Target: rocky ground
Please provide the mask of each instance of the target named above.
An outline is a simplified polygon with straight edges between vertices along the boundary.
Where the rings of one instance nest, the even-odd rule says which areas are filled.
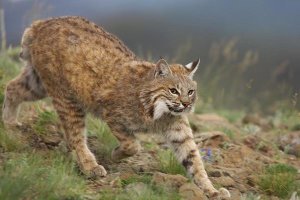
[[[225,187],[230,191],[233,199],[286,199],[299,200],[300,187],[300,133],[299,126],[295,125],[291,128],[282,122],[271,119],[263,118],[257,115],[245,115],[241,118],[231,120],[216,114],[190,114],[189,119],[197,144],[205,162],[206,169],[211,180],[216,187]],[[144,149],[136,155],[116,163],[112,162],[110,158],[110,152],[117,142],[113,139],[104,139],[105,135],[92,134],[102,127],[88,122],[89,145],[99,161],[110,172],[105,178],[97,180],[86,180],[77,168],[76,172],[84,182],[87,187],[80,199],[151,199],[208,199],[201,190],[192,183],[183,170],[170,154],[167,145],[160,136],[140,133],[138,136]],[[48,152],[59,152],[66,157],[70,155],[63,141],[61,132],[55,115],[48,106],[42,107],[41,111],[37,111],[36,107],[25,106],[21,115],[22,126],[5,129],[5,134],[13,135],[14,140],[21,141],[23,148],[10,148],[3,141],[0,145],[0,166],[5,166],[5,163],[24,151],[28,151],[44,155]],[[286,194],[276,193],[276,181],[267,186],[263,186],[262,180],[266,173],[267,167],[284,164],[298,170],[294,175],[294,183],[291,187],[285,188]],[[5,171],[5,167],[1,168],[0,179]],[[0,182],[0,198],[1,196],[1,180]],[[23,195],[22,199],[27,199]]]

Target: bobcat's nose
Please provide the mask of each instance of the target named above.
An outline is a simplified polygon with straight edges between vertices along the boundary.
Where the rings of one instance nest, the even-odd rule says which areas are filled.
[[[182,104],[185,108],[189,106],[191,104],[188,102],[182,102]]]

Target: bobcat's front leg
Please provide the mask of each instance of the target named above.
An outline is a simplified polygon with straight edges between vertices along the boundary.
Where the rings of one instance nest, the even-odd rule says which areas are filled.
[[[171,144],[174,151],[175,155],[179,161],[185,167],[187,171],[192,177],[196,185],[198,185],[205,192],[207,192],[210,197],[217,197],[223,199],[230,198],[230,193],[224,188],[218,189],[220,190],[215,189],[208,177],[206,172],[199,152],[197,146],[194,141],[192,131],[189,125],[187,118],[183,116],[170,126],[166,132],[166,137],[169,143]]]

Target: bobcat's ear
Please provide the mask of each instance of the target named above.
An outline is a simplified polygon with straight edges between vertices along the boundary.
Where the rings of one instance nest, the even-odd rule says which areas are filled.
[[[194,74],[197,70],[200,63],[200,58],[198,59],[197,60],[186,65],[185,66],[185,67],[187,70],[189,74],[187,75],[192,79]]]
[[[172,72],[168,64],[164,59],[161,59],[157,62],[155,72],[155,78],[160,77],[165,77],[169,75],[172,75]]]

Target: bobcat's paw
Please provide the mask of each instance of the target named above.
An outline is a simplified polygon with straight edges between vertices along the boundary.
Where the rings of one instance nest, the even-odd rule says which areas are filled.
[[[95,179],[100,177],[104,177],[108,174],[107,173],[104,167],[100,165],[98,165],[90,170],[88,170],[84,171],[84,173],[87,177],[91,179]]]
[[[219,200],[226,200],[230,199],[231,196],[229,191],[228,190],[224,188],[221,188],[217,191],[211,192],[209,195],[210,199]]]
[[[224,188],[220,188],[219,191],[219,195],[221,198],[222,199],[230,199],[231,195],[229,191],[228,190]]]

